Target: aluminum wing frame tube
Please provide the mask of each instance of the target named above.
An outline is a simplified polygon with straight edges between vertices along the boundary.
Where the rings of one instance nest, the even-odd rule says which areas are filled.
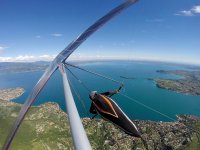
[[[8,150],[9,147],[12,141],[26,114],[30,108],[30,107],[36,99],[38,95],[41,91],[52,75],[57,69],[60,64],[64,62],[70,56],[72,52],[76,49],[91,35],[100,28],[106,23],[121,12],[127,8],[131,5],[137,2],[137,0],[128,0],[115,8],[105,15],[92,25],[79,36],[68,45],[64,50],[60,52],[52,62],[35,86],[30,94],[26,100],[25,104],[22,107],[19,113],[18,117],[15,122],[6,140],[2,149],[4,150]]]
[[[75,149],[78,150],[92,150],[91,146],[88,139],[85,131],[81,121],[80,118],[78,111],[76,107],[72,93],[69,84],[67,74],[64,65],[62,64],[63,65],[59,65],[59,69],[61,73],[63,80],[64,91],[65,97],[66,108],[69,120],[70,126],[71,131],[74,144]]]

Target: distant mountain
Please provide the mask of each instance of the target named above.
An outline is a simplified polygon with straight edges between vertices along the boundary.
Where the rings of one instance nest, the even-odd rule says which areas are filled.
[[[15,73],[26,72],[39,71],[43,71],[48,67],[51,62],[47,61],[37,61],[35,62],[0,62],[0,74],[5,73]],[[194,65],[185,64],[181,64],[165,62],[147,61],[143,61],[129,60],[131,61],[140,62],[153,63],[164,64],[168,64],[177,66],[181,66],[192,70],[200,70],[200,66]],[[128,60],[72,60],[74,61],[69,61],[69,63],[72,63],[77,65],[85,63],[91,63],[102,62],[119,61],[123,62]]]
[[[9,73],[15,73],[28,72],[39,71],[43,71],[48,67],[49,63],[50,62],[41,61],[39,62],[29,62],[31,63],[23,62],[1,62],[0,65],[0,74]]]
[[[44,65],[49,65],[51,63],[48,61],[35,61],[37,62],[33,62],[33,64]]]

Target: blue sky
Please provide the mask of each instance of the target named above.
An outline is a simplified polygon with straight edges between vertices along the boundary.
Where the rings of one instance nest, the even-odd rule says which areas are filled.
[[[200,64],[200,42],[199,38],[200,32],[200,0],[169,0],[165,1],[157,0],[140,0],[139,2],[112,20],[88,39],[85,43],[78,48],[70,59],[126,59],[153,60],[179,62],[187,63]],[[20,0],[16,1],[0,0],[0,61],[24,61],[51,60],[74,39],[90,25],[110,10],[116,6],[123,2],[123,0],[36,0]]]

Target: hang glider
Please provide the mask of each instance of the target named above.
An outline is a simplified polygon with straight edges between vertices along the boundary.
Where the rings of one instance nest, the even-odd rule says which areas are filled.
[[[117,104],[111,97],[116,94],[119,94],[124,85],[123,83],[112,78],[96,72],[85,69],[76,65],[71,65],[73,64],[66,63],[65,65],[67,68],[69,72],[86,90],[86,91],[90,92],[89,97],[92,101],[89,112],[93,114],[94,114],[94,116],[90,118],[92,119],[98,115],[99,114],[102,118],[111,122],[115,125],[120,128],[128,134],[136,137],[142,138],[140,132],[136,126],[130,119],[122,110]],[[101,93],[97,93],[97,91],[91,91],[91,89],[78,77],[69,69],[69,66],[74,68],[79,69],[83,71],[94,75],[108,80],[116,83],[120,85],[118,89],[105,92]],[[79,95],[78,97],[80,100],[81,102],[80,94],[77,95]]]
[[[118,6],[112,10],[107,14],[101,18],[96,22],[92,25],[79,36],[68,45],[64,50],[60,52],[57,56],[52,62],[35,86],[22,107],[16,120],[6,140],[2,149],[4,150],[8,150],[11,143],[14,137],[24,118],[31,106],[34,102],[36,99],[38,95],[46,84],[54,72],[58,69],[59,65],[62,65],[71,54],[85,41],[88,37],[94,33],[99,29],[106,23],[121,12],[133,4],[137,2],[137,0],[127,0],[127,1]]]

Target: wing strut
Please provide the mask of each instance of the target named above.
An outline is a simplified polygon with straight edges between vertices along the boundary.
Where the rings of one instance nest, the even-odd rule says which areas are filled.
[[[91,35],[96,31],[99,29],[106,23],[121,12],[127,8],[131,5],[137,2],[137,0],[128,0],[123,3],[112,10],[92,25],[79,36],[68,45],[64,50],[60,52],[52,62],[35,86],[22,107],[16,120],[6,140],[2,149],[3,150],[8,150],[11,143],[14,137],[24,118],[31,106],[36,99],[38,95],[46,84],[52,75],[58,68],[58,66],[66,60],[72,53],[75,50]]]
[[[70,126],[71,131],[74,144],[76,150],[92,150],[88,139],[79,116],[71,91],[68,80],[66,72],[64,65],[64,64],[60,65],[59,64],[59,69],[61,73],[63,80],[64,91],[65,97],[66,108],[69,120]],[[80,141],[81,139],[81,143]]]

